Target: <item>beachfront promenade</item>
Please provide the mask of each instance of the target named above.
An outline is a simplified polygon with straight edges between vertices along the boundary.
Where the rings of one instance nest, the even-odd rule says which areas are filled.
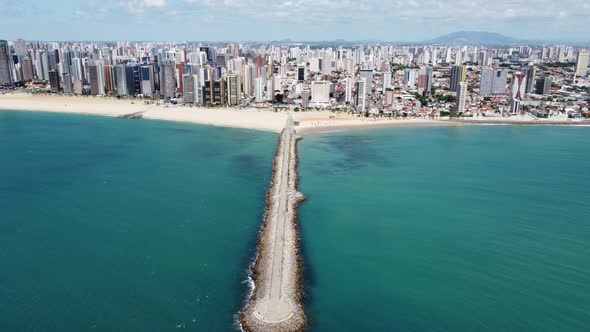
[[[306,322],[301,302],[300,275],[297,228],[296,223],[296,211],[298,203],[302,200],[302,195],[297,190],[297,177],[296,166],[297,162],[296,145],[297,140],[293,125],[293,120],[289,117],[279,139],[274,165],[274,171],[272,183],[267,197],[267,208],[264,224],[260,234],[259,247],[259,255],[253,269],[255,288],[251,298],[241,316],[242,327],[248,331],[302,331]]]

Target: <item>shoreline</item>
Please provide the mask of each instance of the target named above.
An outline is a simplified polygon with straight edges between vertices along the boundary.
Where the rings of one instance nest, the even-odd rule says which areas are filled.
[[[379,120],[374,122],[370,121],[351,123],[340,123],[332,125],[312,127],[308,126],[297,127],[297,133],[303,136],[313,134],[317,134],[335,132],[365,130],[376,129],[393,128],[426,127],[449,126],[460,126],[464,124],[453,121],[443,120],[415,119],[408,119],[406,120]]]
[[[328,111],[314,111],[300,112],[251,109],[221,108],[210,108],[198,106],[145,104],[143,99],[119,99],[107,97],[95,97],[44,95],[33,95],[21,93],[15,94],[0,95],[0,110],[60,113],[117,117],[141,112],[141,119],[190,123],[213,126],[258,130],[277,133],[281,132],[289,115],[293,118],[298,135],[315,134],[333,132],[403,127],[481,125],[582,126],[590,126],[590,120],[582,120],[576,121],[567,119],[559,120],[548,119],[530,120],[518,120],[507,118],[471,119],[432,119],[412,118],[408,119],[368,118]]]
[[[143,100],[121,100],[112,98],[67,96],[15,94],[11,95],[0,95],[0,110],[41,112],[119,117],[135,113],[142,113],[142,119],[191,123],[216,126],[258,130],[279,133],[282,129],[287,118],[287,113],[253,110],[241,110],[226,108],[191,107],[179,105],[167,105],[145,104]]]
[[[534,126],[590,126],[590,120],[572,120],[566,119],[562,121],[546,119],[532,120],[512,120],[508,119],[504,120],[500,119],[489,119],[479,120],[461,119],[451,120],[460,124],[479,125],[511,125]]]

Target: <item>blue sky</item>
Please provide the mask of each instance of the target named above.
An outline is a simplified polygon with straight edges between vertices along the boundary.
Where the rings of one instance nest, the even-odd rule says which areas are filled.
[[[544,39],[589,42],[590,0],[221,0],[0,0],[0,39],[57,40],[202,40],[212,41],[241,40],[273,40],[289,38],[295,40],[329,40],[334,39],[365,40],[419,41],[433,38],[450,32],[466,30],[498,32],[515,38]]]

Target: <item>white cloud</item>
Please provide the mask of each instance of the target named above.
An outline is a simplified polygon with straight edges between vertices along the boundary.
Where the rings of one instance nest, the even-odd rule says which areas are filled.
[[[137,23],[151,22],[155,20],[170,27],[193,26],[192,32],[184,32],[188,38],[226,38],[263,39],[288,37],[313,40],[325,38],[407,40],[433,37],[450,32],[465,30],[499,32],[516,38],[572,38],[587,40],[584,28],[590,15],[590,0],[86,0],[74,8],[72,15],[82,21],[91,19],[103,22],[116,22],[119,26],[131,22],[122,18],[131,18]],[[24,1],[34,0],[0,0],[0,9]],[[202,28],[203,24],[216,25],[215,29]],[[145,20],[144,15],[149,16],[151,20]]]
[[[163,8],[169,5],[168,4],[167,0],[112,0],[110,1],[116,4],[116,5],[125,9],[131,13],[143,13],[146,9]]]
[[[587,0],[493,0],[375,0],[244,0],[185,0],[182,2],[197,7],[203,7],[223,15],[246,16],[262,20],[280,21],[294,23],[311,23],[356,22],[374,19],[382,20],[386,19],[405,18],[465,21],[481,19],[492,21],[512,20],[536,18],[547,19],[563,17],[557,13],[565,12],[574,13],[578,16],[590,15],[590,7]]]

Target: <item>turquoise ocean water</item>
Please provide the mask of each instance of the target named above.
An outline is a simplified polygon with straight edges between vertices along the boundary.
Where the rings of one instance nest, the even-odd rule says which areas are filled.
[[[311,321],[311,331],[587,331],[590,321],[590,151],[587,147],[590,128],[490,126],[464,127],[399,128],[306,136],[299,146],[301,190],[307,197],[299,212],[305,261],[306,304]],[[100,117],[21,112],[0,112],[0,331],[231,331],[248,287],[243,283],[254,250],[275,150],[276,134],[154,121],[120,120]]]
[[[234,316],[241,308],[247,288],[244,282],[248,265],[254,251],[271,173],[277,134],[237,129],[231,129],[154,121],[128,120],[89,116],[20,112],[0,112],[0,331],[170,331],[183,330],[206,331],[233,331]]]
[[[588,331],[590,327],[590,203],[590,128],[493,126],[461,127],[401,128],[306,136],[299,145],[300,159],[301,191],[308,197],[300,209],[303,245],[305,255],[307,304],[313,331]]]

